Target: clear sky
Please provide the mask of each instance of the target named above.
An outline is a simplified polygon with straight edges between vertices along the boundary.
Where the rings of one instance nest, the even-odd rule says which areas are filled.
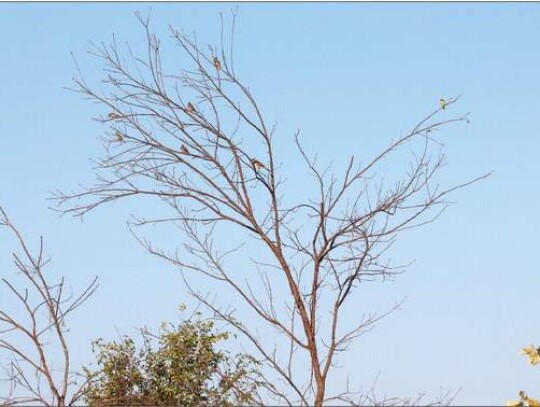
[[[445,143],[449,161],[443,179],[455,183],[494,170],[492,177],[453,196],[454,203],[437,222],[403,236],[392,255],[400,261],[417,260],[406,273],[393,282],[375,286],[358,308],[364,311],[381,310],[407,295],[403,309],[382,322],[377,329],[359,339],[343,364],[345,370],[367,388],[379,372],[378,391],[404,396],[423,391],[434,397],[443,389],[463,388],[455,404],[501,405],[522,389],[540,396],[540,371],[527,365],[519,349],[532,342],[540,345],[538,260],[540,221],[537,208],[539,200],[540,148],[540,3],[439,3],[269,4],[239,3],[236,64],[244,81],[252,88],[270,120],[278,123],[278,134],[285,140],[299,128],[312,149],[337,162],[353,152],[362,158],[376,146],[383,146],[435,108],[441,96],[463,95],[453,113],[471,112],[471,125],[454,127],[439,134]],[[120,38],[135,41],[143,38],[133,12],[148,12],[148,3],[23,4],[1,3],[0,8],[0,202],[30,239],[44,235],[55,273],[64,274],[74,287],[81,286],[97,273],[101,279],[100,291],[74,318],[70,335],[78,363],[90,361],[90,340],[99,336],[114,338],[117,332],[133,334],[139,325],[157,326],[160,320],[176,320],[176,306],[187,298],[177,271],[142,252],[123,222],[140,208],[134,204],[108,205],[83,220],[55,215],[46,199],[51,191],[76,189],[78,183],[93,181],[91,158],[100,156],[100,126],[90,118],[101,110],[65,89],[76,72],[69,53],[74,52],[92,80],[100,76],[99,66],[85,54],[90,42],[109,41],[113,32]],[[158,32],[165,32],[168,23],[197,33],[202,42],[218,41],[219,13],[238,6],[233,3],[152,4],[153,23]],[[8,274],[10,242],[0,233],[0,268]],[[284,148],[283,160],[293,158]]]

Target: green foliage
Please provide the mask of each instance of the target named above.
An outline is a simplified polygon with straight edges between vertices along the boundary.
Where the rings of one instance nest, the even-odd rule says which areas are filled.
[[[229,338],[228,332],[215,333],[213,321],[185,321],[176,327],[171,324],[162,324],[160,335],[156,336],[146,331],[142,331],[143,344],[138,350],[133,339],[126,336],[121,341],[107,343],[100,339],[93,343],[93,350],[96,355],[99,368],[96,372],[85,368],[89,383],[85,390],[85,401],[91,406],[108,405],[141,405],[196,406],[227,406],[253,404],[258,400],[257,391],[263,383],[258,370],[258,364],[250,355],[240,354],[233,357],[229,352],[215,349],[217,344]]]

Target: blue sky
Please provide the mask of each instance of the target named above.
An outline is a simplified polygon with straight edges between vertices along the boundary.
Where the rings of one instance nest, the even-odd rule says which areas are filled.
[[[376,330],[360,338],[343,363],[345,370],[367,387],[380,371],[378,390],[386,394],[407,396],[422,390],[435,397],[442,388],[463,388],[455,404],[501,405],[522,389],[540,396],[540,371],[529,366],[518,350],[532,342],[540,345],[540,326],[537,321],[539,284],[537,254],[540,230],[539,203],[540,96],[540,4],[528,3],[370,3],[312,4],[156,3],[151,6],[155,30],[164,34],[168,23],[197,34],[201,42],[216,43],[219,38],[219,13],[238,6],[236,61],[242,80],[251,87],[271,122],[276,121],[283,141],[283,161],[293,158],[286,146],[295,130],[299,128],[310,149],[337,163],[352,152],[365,158],[436,108],[440,97],[463,95],[451,113],[471,112],[471,123],[441,131],[449,162],[442,177],[445,182],[459,182],[493,170],[491,178],[453,195],[454,203],[437,222],[404,235],[392,254],[398,261],[417,260],[406,273],[391,283],[373,285],[358,306],[365,311],[383,309],[406,295],[405,307],[382,322]],[[157,326],[160,320],[176,320],[178,303],[188,301],[177,271],[142,252],[125,225],[128,215],[141,209],[136,202],[107,206],[81,221],[53,213],[46,199],[51,191],[76,189],[78,183],[93,181],[91,158],[100,156],[100,125],[90,119],[100,108],[66,89],[75,73],[70,52],[74,52],[90,80],[99,78],[100,66],[85,54],[90,42],[109,41],[113,32],[120,38],[135,42],[143,38],[133,12],[147,12],[149,3],[22,4],[2,3],[0,7],[0,77],[2,81],[0,104],[0,202],[23,231],[32,239],[42,234],[54,261],[51,272],[66,276],[74,287],[81,286],[97,273],[101,278],[101,289],[73,320],[71,337],[77,364],[90,361],[89,342],[99,336],[114,338],[117,332],[132,334],[139,325]],[[0,268],[8,271],[11,242],[0,233]],[[173,234],[160,237],[175,242]]]

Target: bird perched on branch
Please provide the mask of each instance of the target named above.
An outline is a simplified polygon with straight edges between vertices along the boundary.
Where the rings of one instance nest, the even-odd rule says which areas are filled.
[[[180,150],[181,154],[189,154],[189,150],[187,148],[183,143]]]
[[[109,118],[112,119],[116,119],[121,118],[121,115],[116,112],[110,112],[108,115]]]
[[[124,139],[123,135],[119,132],[117,131],[114,136],[115,140],[115,141],[120,142],[122,142]]]
[[[260,162],[259,160],[255,159],[251,159],[251,163],[253,166],[255,170],[259,170],[263,168],[266,169],[267,169],[265,165]]]
[[[214,57],[213,60],[213,64],[217,71],[221,70],[221,64],[220,60],[216,57]]]
[[[448,104],[446,100],[442,98],[441,97],[439,103],[442,110],[446,110],[445,109],[447,105]]]
[[[194,106],[191,102],[188,102],[186,107],[186,111],[190,113],[195,113],[196,111],[195,107]]]

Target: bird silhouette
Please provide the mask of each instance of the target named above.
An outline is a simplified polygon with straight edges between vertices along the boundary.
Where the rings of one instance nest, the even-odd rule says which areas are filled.
[[[251,163],[255,169],[256,170],[263,169],[261,168],[267,169],[265,165],[260,162],[259,160],[255,159],[251,159]]]
[[[122,142],[124,140],[123,136],[120,132],[116,132],[114,136],[115,137],[115,141],[120,142]]]
[[[183,143],[180,150],[181,152],[181,154],[189,154],[189,151]]]
[[[219,59],[216,57],[214,57],[213,60],[214,67],[219,71],[222,67],[221,68],[221,63]]]
[[[120,115],[116,112],[110,112],[108,115],[109,118],[112,119],[117,119],[121,117],[121,115]]]
[[[195,107],[194,106],[191,102],[188,102],[186,107],[186,111],[190,113],[195,113],[196,111]]]
[[[448,104],[446,100],[442,98],[441,97],[439,103],[442,110],[446,110],[445,109],[447,105]]]

